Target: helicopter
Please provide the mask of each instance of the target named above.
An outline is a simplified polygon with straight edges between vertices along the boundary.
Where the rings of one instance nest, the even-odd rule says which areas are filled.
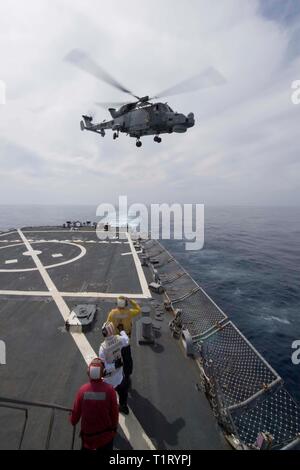
[[[82,116],[83,120],[80,121],[80,127],[82,131],[87,130],[99,134],[104,138],[107,130],[111,129],[113,133],[113,140],[117,139],[120,133],[124,133],[136,139],[136,147],[142,147],[141,136],[154,135],[154,142],[161,143],[161,134],[184,133],[195,124],[194,112],[187,115],[173,111],[171,107],[166,103],[152,101],[164,97],[194,91],[212,86],[222,85],[225,81],[222,75],[213,67],[209,67],[200,73],[169,88],[151,97],[147,95],[142,97],[136,95],[114,78],[90,58],[90,56],[80,49],[74,49],[66,55],[65,60],[80,69],[92,75],[98,79],[135,98],[135,101],[119,103],[95,103],[98,105],[107,108],[111,116],[111,120],[104,120],[99,123],[94,123],[92,116],[86,114]]]

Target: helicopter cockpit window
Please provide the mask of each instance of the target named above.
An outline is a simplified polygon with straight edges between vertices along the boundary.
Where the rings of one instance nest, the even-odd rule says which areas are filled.
[[[167,105],[169,104],[164,103],[160,103],[158,104],[159,108],[159,111],[166,112],[170,112],[170,111],[172,112],[171,108]]]
[[[167,111],[166,105],[162,103],[157,103],[155,106],[155,111],[158,111],[163,112]]]

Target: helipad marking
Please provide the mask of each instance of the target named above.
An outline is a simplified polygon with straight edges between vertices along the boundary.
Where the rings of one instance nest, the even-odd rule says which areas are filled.
[[[14,264],[18,263],[18,259],[14,259],[10,260],[6,260],[5,263],[6,265],[10,264]]]
[[[71,243],[91,243],[95,244],[98,243],[102,243],[109,244],[107,243],[116,244],[128,244],[128,242],[126,241],[119,241],[95,240],[74,239],[60,239],[62,240],[54,239],[32,239],[28,238],[29,243],[43,243],[47,242],[52,243],[56,242],[57,243],[64,243],[62,242]],[[12,242],[10,243],[17,242],[21,243],[23,242],[19,239],[17,240],[0,240],[0,243],[7,243]]]
[[[122,256],[132,255],[132,252],[128,252],[124,253],[121,253],[121,257]],[[140,250],[135,252],[138,254],[141,254],[142,252],[142,250]]]
[[[86,248],[82,246],[75,243],[70,243],[72,242],[67,243],[58,241],[59,242],[55,242],[55,243],[59,243],[71,245],[78,247],[80,250],[80,252],[78,256],[68,260],[58,263],[45,266],[45,269],[48,269],[63,266],[74,262],[82,258],[86,253]],[[0,273],[3,272],[15,273],[28,272],[32,272],[37,270],[37,268],[25,268],[23,269],[0,269]],[[0,247],[0,250],[17,246],[21,245],[19,244],[13,244],[15,245],[11,245]],[[53,241],[47,241],[47,240],[43,242],[39,241],[35,241],[31,243],[37,244],[35,243],[54,243]],[[38,253],[35,249],[36,253],[37,254]],[[29,243],[28,239],[27,242]]]
[[[143,294],[149,298],[151,298],[151,294],[148,287],[148,283],[145,276],[144,272],[142,268],[140,260],[136,251],[133,244],[130,234],[127,231],[126,234],[130,247],[133,257],[141,287]]]
[[[22,291],[4,290],[0,290],[0,295],[9,296],[21,296],[37,297],[41,296],[42,297],[50,297],[52,296],[50,292],[42,291]]]
[[[156,449],[131,410],[131,413],[126,417],[120,416],[119,423],[125,435],[135,450],[154,450]],[[21,230],[17,230],[26,247],[32,254],[32,258],[38,269],[44,282],[52,296],[65,322],[69,316],[70,311],[66,303],[39,258],[35,253],[30,244]],[[92,359],[98,356],[83,333],[68,332],[73,338],[87,365],[89,365]]]
[[[141,293],[142,294],[122,293],[117,293],[87,292],[61,292],[62,297],[68,297],[89,298],[87,297],[96,298],[118,298],[119,296],[123,296],[138,299],[147,299],[150,297],[146,295]]]
[[[63,257],[63,254],[59,253],[55,253],[57,254],[52,254],[53,259],[54,258],[58,258]]]
[[[24,256],[31,256],[31,253],[27,251],[21,254]],[[35,249],[35,254],[38,255],[42,254],[42,251],[36,250]]]
[[[74,231],[70,230],[24,230],[23,233],[69,233]],[[102,230],[82,230],[79,232],[83,234],[88,233],[95,233],[93,234],[99,233],[103,233],[106,231]],[[14,233],[15,232],[11,232],[9,233]],[[8,233],[6,234],[7,236],[8,234]]]
[[[7,235],[16,234],[16,230],[13,230],[13,231],[2,233],[1,232],[0,237],[7,236]]]
[[[121,293],[84,292],[83,292],[59,292],[62,297],[87,298],[111,299],[115,299],[122,295],[128,297],[136,299],[144,299],[148,298],[143,294]],[[9,296],[26,296],[35,297],[37,296],[48,297],[52,295],[47,291],[35,291],[27,290],[29,291],[15,290],[0,290],[0,295]]]

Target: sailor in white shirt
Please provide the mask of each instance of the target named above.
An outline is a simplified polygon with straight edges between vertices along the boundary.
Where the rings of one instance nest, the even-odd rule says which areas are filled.
[[[124,379],[122,355],[121,349],[129,345],[129,339],[125,331],[121,331],[119,335],[115,335],[114,325],[111,323],[104,323],[102,329],[102,333],[104,337],[104,340],[100,346],[99,353],[99,358],[103,361],[105,368],[104,382],[105,382],[113,386],[119,395],[119,411],[127,415],[129,413],[129,409],[127,405],[128,389],[128,381]]]

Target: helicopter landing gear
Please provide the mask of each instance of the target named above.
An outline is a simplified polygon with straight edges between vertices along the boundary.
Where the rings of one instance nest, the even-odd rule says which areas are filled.
[[[136,145],[138,148],[142,146],[142,142],[138,139],[136,142]]]
[[[155,142],[160,143],[161,143],[162,139],[158,136],[155,136],[154,139]]]

